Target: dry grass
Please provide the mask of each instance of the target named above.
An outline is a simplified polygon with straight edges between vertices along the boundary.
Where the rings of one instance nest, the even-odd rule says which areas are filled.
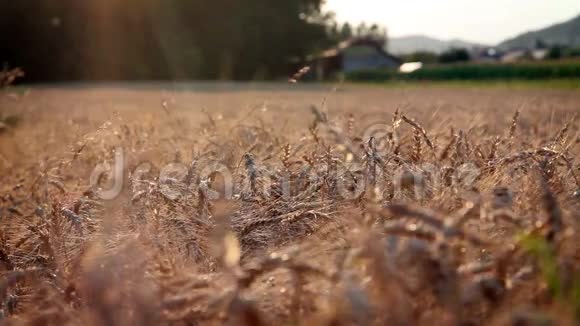
[[[0,297],[3,321],[9,324],[79,324],[92,325],[227,324],[242,325],[279,324],[332,325],[350,324],[533,325],[550,322],[566,325],[578,324],[580,316],[580,205],[579,162],[578,93],[555,91],[408,89],[371,89],[350,87],[329,93],[323,88],[312,90],[299,84],[292,91],[283,89],[185,92],[111,88],[34,89],[30,92],[0,93],[0,105],[9,114],[19,113],[22,123],[0,134],[0,263],[1,267]],[[108,187],[114,169],[106,168],[93,187],[88,180],[96,166],[107,161],[112,166],[117,148],[125,152],[124,187],[112,201],[99,198]],[[229,200],[217,199],[228,179],[204,171],[217,164],[232,173],[233,194]],[[182,167],[182,174],[166,170],[169,163]]]

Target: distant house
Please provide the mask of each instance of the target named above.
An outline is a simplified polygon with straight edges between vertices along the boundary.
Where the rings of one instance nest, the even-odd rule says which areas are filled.
[[[321,80],[338,72],[344,72],[346,73],[356,71],[372,69],[385,68],[398,69],[402,62],[400,59],[386,52],[381,43],[375,40],[367,38],[354,38],[349,40],[341,42],[335,47],[324,51],[320,54],[311,59],[311,65],[315,72],[318,79]]]
[[[512,63],[529,59],[530,57],[530,51],[527,49],[515,49],[505,52],[501,59],[501,62],[506,63]]]
[[[535,49],[531,51],[531,56],[532,56],[534,60],[543,60],[547,58],[549,54],[550,50],[548,49]]]
[[[549,49],[515,49],[506,52],[502,57],[501,61],[505,63],[511,63],[521,61],[538,60],[543,60],[547,58],[549,53]]]
[[[500,61],[503,55],[501,51],[495,48],[491,47],[483,47],[481,48],[474,48],[470,53],[472,61],[478,63],[494,63]]]

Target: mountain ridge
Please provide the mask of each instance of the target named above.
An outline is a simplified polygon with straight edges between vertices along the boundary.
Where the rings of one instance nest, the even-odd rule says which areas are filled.
[[[576,46],[580,46],[580,15],[578,15],[573,18],[566,21],[560,22],[546,27],[528,31],[517,35],[498,44],[498,48],[506,50],[508,49],[523,48],[534,48],[537,44],[538,41],[542,41],[546,46],[561,45],[574,47]]]
[[[560,45],[575,47],[580,47],[580,15],[578,15],[566,21],[556,23],[546,27],[528,31],[518,34],[503,41],[495,45],[486,45],[457,38],[446,40],[419,34],[396,37],[389,38],[388,50],[394,54],[401,55],[421,51],[433,52],[439,54],[452,48],[465,48],[469,49],[485,47],[496,47],[502,50],[506,50],[523,48],[532,49],[536,47],[539,40],[547,46]]]
[[[419,51],[425,51],[437,53],[441,53],[452,48],[465,48],[486,47],[484,45],[456,38],[447,40],[444,40],[424,35],[407,35],[409,36],[396,37],[390,38],[388,48],[389,51],[395,54],[406,54]]]

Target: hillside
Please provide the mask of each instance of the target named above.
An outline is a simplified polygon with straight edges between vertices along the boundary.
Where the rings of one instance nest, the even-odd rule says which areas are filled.
[[[426,51],[440,53],[454,47],[461,48],[471,48],[481,46],[477,44],[457,39],[451,40],[442,40],[421,35],[412,35],[414,36],[396,37],[389,39],[389,52],[396,54],[406,54],[419,51]]]
[[[549,45],[580,46],[580,15],[570,20],[542,29],[521,34],[513,38],[500,43],[498,47],[502,49],[525,48],[533,48],[536,44],[537,40],[540,40]]]

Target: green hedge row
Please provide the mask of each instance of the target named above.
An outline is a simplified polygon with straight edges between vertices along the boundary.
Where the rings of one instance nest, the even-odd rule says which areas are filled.
[[[580,78],[580,62],[566,63],[532,63],[510,64],[464,64],[431,66],[427,66],[410,74],[402,74],[392,70],[372,70],[353,72],[346,74],[347,79],[353,81],[376,81],[399,80],[507,80],[532,80],[551,79]]]

